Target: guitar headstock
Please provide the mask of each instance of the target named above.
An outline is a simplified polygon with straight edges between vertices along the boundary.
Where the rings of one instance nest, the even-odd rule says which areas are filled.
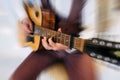
[[[101,39],[94,38],[90,40],[89,40],[85,46],[85,50],[83,50],[89,54],[87,55],[91,55],[90,56],[104,61],[114,64],[115,64],[120,66],[120,43],[119,42],[115,42]]]
[[[101,39],[95,38],[91,39],[91,40],[90,44],[98,46],[105,47],[112,48],[120,50],[120,42],[115,42]]]

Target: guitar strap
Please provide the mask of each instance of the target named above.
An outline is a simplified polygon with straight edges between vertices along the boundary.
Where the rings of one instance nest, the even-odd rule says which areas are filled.
[[[69,16],[67,20],[69,20],[70,22],[74,22],[72,21],[77,22],[81,22],[81,15],[83,7],[85,3],[85,0],[73,0],[73,1],[71,9]]]
[[[66,19],[61,17],[56,14],[55,13],[56,17],[56,23],[55,27],[56,25],[56,31],[60,26],[62,31],[62,32],[70,35],[78,36],[79,35],[75,33],[78,33],[84,29],[81,27],[81,22],[82,18],[81,20],[81,14],[83,6],[84,6],[85,0],[73,0],[72,7],[71,5],[71,10],[69,15],[67,19],[66,17]],[[51,6],[49,0],[41,0],[42,4],[42,7],[45,9],[49,9],[53,11],[54,13],[54,11]]]
[[[50,9],[51,11],[51,6],[49,0],[41,0],[43,9]]]

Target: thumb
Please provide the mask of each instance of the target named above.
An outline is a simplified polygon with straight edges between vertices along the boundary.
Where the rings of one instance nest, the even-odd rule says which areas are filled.
[[[58,31],[61,32],[62,32],[60,27],[59,29],[58,27]]]

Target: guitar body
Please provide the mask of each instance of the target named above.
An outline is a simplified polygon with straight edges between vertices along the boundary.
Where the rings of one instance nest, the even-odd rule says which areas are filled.
[[[25,36],[23,33],[21,27],[22,25],[19,21],[18,23],[18,27],[19,25],[18,30],[19,30],[18,33],[18,37],[19,35],[18,39],[20,43],[21,46],[24,47],[28,47],[28,46],[32,48],[33,52],[34,51],[38,50],[40,42],[40,36],[39,35],[35,35]]]
[[[35,5],[31,4],[33,3],[27,2],[25,4],[25,8],[27,13],[29,17],[33,23],[34,29],[36,28],[34,27],[40,28],[38,27],[42,27],[50,29],[54,29],[55,21],[55,17],[54,13],[49,10],[43,10],[45,9],[42,10],[39,6]],[[34,34],[34,31],[32,35],[26,36],[24,35],[21,28],[22,25],[19,21],[18,23],[19,27],[18,31],[19,30],[18,32],[19,36],[19,40],[20,44],[24,47],[27,46],[31,47],[33,51],[37,51],[39,49],[43,48],[40,42],[41,40],[41,39],[40,35]]]

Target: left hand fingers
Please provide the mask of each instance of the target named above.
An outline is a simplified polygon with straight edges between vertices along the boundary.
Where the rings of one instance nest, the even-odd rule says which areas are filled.
[[[56,50],[54,51],[59,50],[63,50],[68,48],[68,47],[63,45],[59,43],[54,43],[52,40],[52,38],[49,38],[47,43],[47,38],[45,36],[43,40],[42,38],[42,44],[45,49],[50,50]]]
[[[62,32],[60,27],[59,29],[58,27],[58,32]]]
[[[49,38],[48,40],[50,47],[51,45],[52,50],[63,50],[68,48],[68,47],[59,43],[54,43],[52,40],[52,38]]]
[[[54,48],[56,45],[57,44],[53,42],[51,37],[50,39],[49,37],[48,41],[50,46]]]
[[[52,47],[48,44],[47,39],[45,36],[42,40],[42,44],[44,48],[48,50],[52,50]]]

